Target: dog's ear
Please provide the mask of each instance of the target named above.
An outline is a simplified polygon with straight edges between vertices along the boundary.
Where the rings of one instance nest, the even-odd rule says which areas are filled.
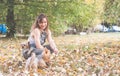
[[[21,45],[22,49],[26,49],[30,47],[29,46],[28,41],[27,43],[25,42],[23,43],[21,43]]]
[[[22,50],[25,46],[25,44],[21,43]]]

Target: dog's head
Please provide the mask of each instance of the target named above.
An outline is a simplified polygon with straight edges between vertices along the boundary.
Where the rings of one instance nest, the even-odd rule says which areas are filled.
[[[43,55],[43,60],[46,62],[50,62],[50,55],[51,53],[49,52],[51,51],[46,48],[44,48]]]
[[[29,50],[29,49],[28,45],[25,43],[21,43],[21,50],[24,55],[24,53],[27,54]]]
[[[28,49],[29,47],[27,43],[21,43],[22,50],[23,49]]]

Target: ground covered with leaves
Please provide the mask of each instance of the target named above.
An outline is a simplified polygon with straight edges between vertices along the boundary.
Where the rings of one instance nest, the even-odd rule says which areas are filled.
[[[24,42],[28,39],[13,38],[15,39],[2,38],[0,41],[0,76],[38,76],[36,75],[41,76],[120,76],[120,33],[94,33],[96,34],[82,35],[83,36],[77,35],[70,35],[64,36],[54,37],[55,43],[57,44],[59,51],[58,55],[51,54],[51,64],[48,68],[42,69],[38,69],[38,73],[33,75],[33,73],[25,73],[24,69],[25,65],[25,59],[22,57],[20,43]]]

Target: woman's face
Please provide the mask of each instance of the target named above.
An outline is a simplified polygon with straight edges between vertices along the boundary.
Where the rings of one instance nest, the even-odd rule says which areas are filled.
[[[39,21],[39,25],[40,29],[44,30],[47,26],[47,19],[45,18],[44,17],[40,23]]]

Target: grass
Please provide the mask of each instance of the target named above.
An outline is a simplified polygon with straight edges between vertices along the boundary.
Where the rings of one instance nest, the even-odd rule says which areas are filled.
[[[77,49],[78,49],[86,45],[86,46],[89,45],[94,44],[105,43],[115,41],[120,41],[120,33],[92,33],[88,35],[68,35],[56,37],[54,38],[55,42],[57,45],[59,49],[70,49],[68,50],[72,49],[70,50]]]

